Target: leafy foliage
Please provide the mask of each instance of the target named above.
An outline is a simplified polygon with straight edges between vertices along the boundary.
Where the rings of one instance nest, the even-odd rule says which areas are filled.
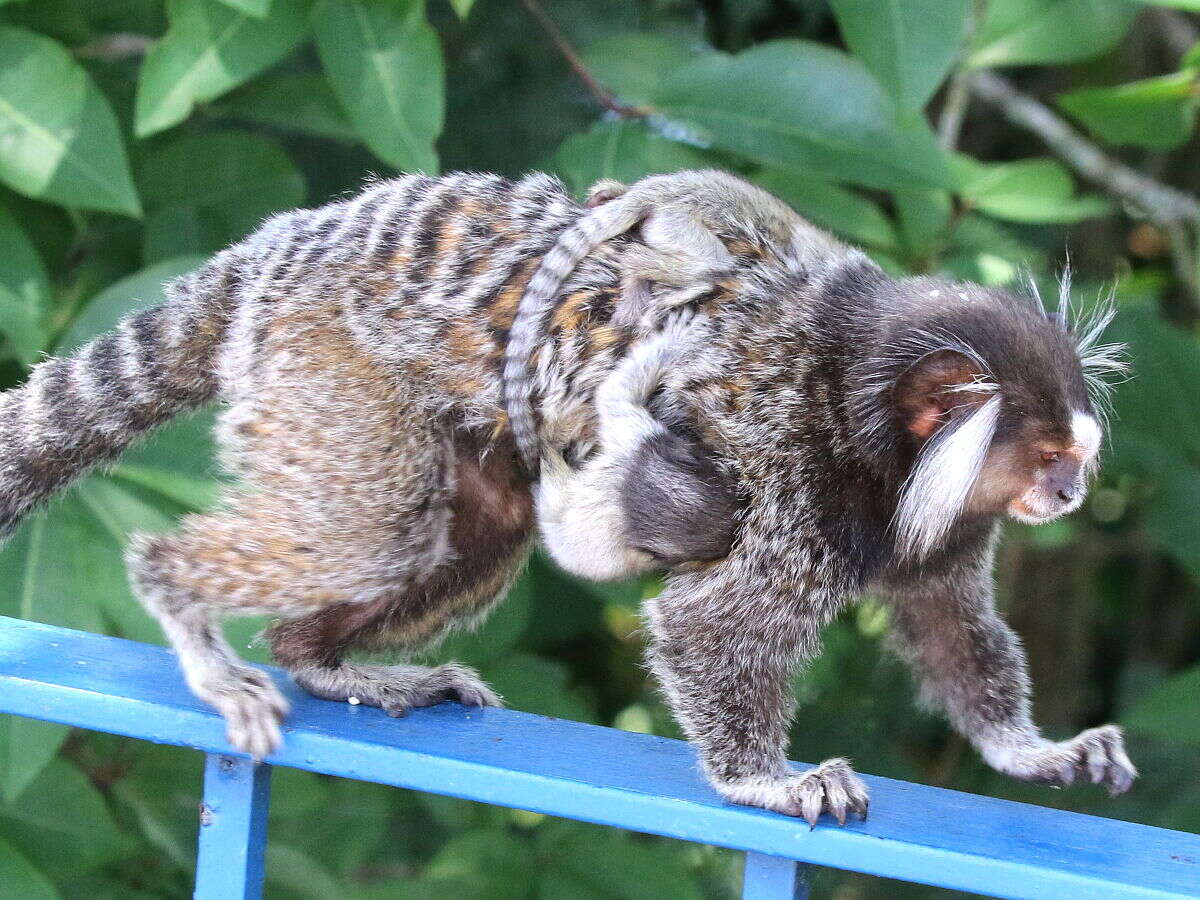
[[[459,168],[555,172],[579,195],[595,180],[710,166],[741,172],[897,273],[928,273],[1014,286],[1028,267],[1047,293],[1068,245],[1082,275],[1076,302],[1086,306],[1120,272],[1112,338],[1128,343],[1135,376],[1116,391],[1110,453],[1086,512],[1043,530],[1011,529],[999,567],[1001,596],[1031,650],[1039,713],[1056,735],[1112,718],[1127,724],[1145,777],[1115,804],[1085,787],[1055,795],[993,775],[934,717],[913,713],[911,687],[881,648],[887,612],[868,601],[826,629],[826,652],[795,684],[800,708],[794,755],[811,760],[850,752],[861,770],[1200,831],[1196,699],[1200,683],[1200,304],[1194,235],[1146,222],[1095,184],[1082,188],[1070,166],[983,103],[969,102],[960,140],[944,125],[956,91],[977,68],[1025,67],[1008,74],[1122,161],[1194,193],[1198,52],[1180,53],[1180,38],[1197,34],[1194,0],[1155,4],[1120,0],[756,0],[545,1],[589,70],[633,115],[604,112],[517,4],[461,0],[54,0],[0,5],[0,388],[17,384],[42,353],[66,351],[162,296],[161,285],[282,209],[325,202],[356,189],[368,173]],[[736,894],[736,855],[539,816],[284,770],[275,775],[268,877],[271,897],[717,898]],[[186,897],[191,886],[200,762],[193,754],[25,720],[0,719],[0,894],[25,897]],[[174,424],[28,521],[0,552],[0,613],[157,641],[162,637],[131,596],[120,559],[130,532],[168,529],[179,516],[212,504],[224,476],[213,460],[210,411]],[[517,708],[672,736],[676,729],[641,669],[637,603],[658,584],[583,585],[538,558],[480,633],[455,635],[437,653],[475,665]],[[892,897],[900,886],[826,872],[820,890]],[[256,621],[231,624],[231,641],[251,658],[265,659]]]

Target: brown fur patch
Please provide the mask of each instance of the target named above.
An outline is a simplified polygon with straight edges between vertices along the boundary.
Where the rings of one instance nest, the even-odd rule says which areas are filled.
[[[415,647],[434,639],[455,621],[481,612],[502,589],[521,560],[533,526],[533,507],[529,483],[521,474],[510,438],[489,448],[470,438],[456,448],[456,486],[452,502],[451,542],[456,558],[438,569],[420,588],[365,603],[341,603],[310,615],[280,623],[268,633],[276,660],[286,666],[335,665],[350,647]]]
[[[591,291],[577,291],[565,298],[554,311],[551,323],[552,329],[563,331],[573,331],[577,330],[586,317],[588,310],[588,303],[593,295]]]

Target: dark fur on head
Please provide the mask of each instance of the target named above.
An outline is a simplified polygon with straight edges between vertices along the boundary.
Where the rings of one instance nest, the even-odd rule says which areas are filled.
[[[1103,374],[1116,370],[1118,348],[1094,344],[1111,314],[1106,311],[1077,328],[1064,316],[1047,314],[1040,304],[1005,290],[927,278],[892,279],[866,269],[848,273],[842,284],[857,307],[874,310],[862,339],[869,349],[852,366],[850,400],[857,444],[888,481],[904,480],[897,511],[896,536],[904,555],[924,555],[945,536],[956,520],[987,492],[975,484],[986,473],[994,493],[1013,490],[1020,477],[1015,472],[998,478],[995,471],[1003,458],[1014,468],[1029,456],[1026,447],[1045,448],[1046,453],[1064,452],[1078,443],[1081,419],[1102,420],[1103,397],[1095,394],[1096,372],[1089,381],[1088,361]],[[1003,506],[976,503],[975,512],[1003,514]],[[1094,447],[1086,454],[1088,466],[1094,459]]]

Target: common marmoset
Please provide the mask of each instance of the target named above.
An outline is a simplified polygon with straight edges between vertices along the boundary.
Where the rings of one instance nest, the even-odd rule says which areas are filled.
[[[1098,341],[1104,317],[1080,327],[1011,292],[930,278],[894,279],[760,189],[722,172],[688,172],[599,188],[584,206],[551,177],[411,176],[374,183],[354,199],[281,215],[168,288],[166,304],[134,315],[74,355],[38,364],[25,385],[0,396],[0,527],[8,531],[38,502],[175,414],[216,399],[224,405],[217,436],[239,484],[211,514],[187,517],[177,533],[136,539],[128,554],[135,591],[169,636],[191,689],[226,717],[231,744],[259,758],[276,748],[287,703],[267,677],[239,661],[217,626],[227,614],[274,614],[269,640],[275,657],[304,688],[329,699],[355,698],[394,713],[448,699],[484,706],[500,702],[472,671],[460,666],[364,666],[345,661],[350,648],[416,648],[484,615],[517,575],[538,526],[552,555],[571,570],[602,579],[662,567],[666,589],[647,603],[652,668],[712,784],[728,799],[807,818],[867,813],[867,791],[843,759],[800,773],[786,765],[791,671],[817,652],[820,627],[867,589],[888,600],[895,639],[932,700],[995,768],[1024,779],[1064,785],[1083,777],[1123,792],[1136,775],[1115,725],[1090,730],[1062,744],[1044,739],[1031,721],[1024,653],[993,608],[991,562],[999,520],[1047,521],[1079,507],[1102,440],[1098,405],[1088,388],[1119,363]]]

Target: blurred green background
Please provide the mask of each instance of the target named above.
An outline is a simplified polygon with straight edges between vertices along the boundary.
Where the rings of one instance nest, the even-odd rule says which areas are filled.
[[[1003,605],[1031,652],[1038,720],[1057,738],[1108,719],[1124,723],[1143,779],[1115,802],[1090,785],[1059,793],[995,776],[938,718],[915,710],[908,675],[882,648],[887,614],[868,600],[827,629],[825,655],[798,680],[793,756],[809,761],[849,754],[861,771],[1200,832],[1200,272],[1197,268],[1200,162],[1193,126],[1200,95],[1199,0],[1155,4],[1116,0],[545,0],[542,6],[605,90],[589,90],[518,0],[30,0],[0,4],[0,387],[19,383],[31,362],[108,328],[129,309],[160,300],[160,283],[252,229],[270,212],[353,193],[370,172],[551,169],[579,193],[596,179],[713,165],[744,173],[897,272],[929,272],[1005,285],[1029,270],[1050,291],[1069,250],[1081,305],[1116,283],[1120,312],[1110,336],[1128,342],[1134,377],[1118,389],[1107,464],[1084,512],[1039,530],[1010,527],[998,567]],[[738,854],[283,769],[274,777],[268,895],[283,898],[690,898],[736,895]],[[5,897],[189,897],[201,769],[199,755],[22,720],[0,719],[0,893]],[[120,553],[130,531],[167,529],[180,513],[206,505],[219,479],[203,414],[173,426],[27,523],[0,554],[0,613],[158,642],[162,638],[126,588]],[[437,655],[475,663],[515,708],[635,730],[676,733],[642,667],[637,601],[658,585],[585,586],[539,560],[480,634],[454,637]],[[930,896],[941,892],[828,871],[817,876],[818,897]],[[231,627],[237,647],[262,660],[255,621]],[[1110,160],[1130,166],[1143,181],[1112,178]],[[1101,181],[1079,177],[1089,160]]]

